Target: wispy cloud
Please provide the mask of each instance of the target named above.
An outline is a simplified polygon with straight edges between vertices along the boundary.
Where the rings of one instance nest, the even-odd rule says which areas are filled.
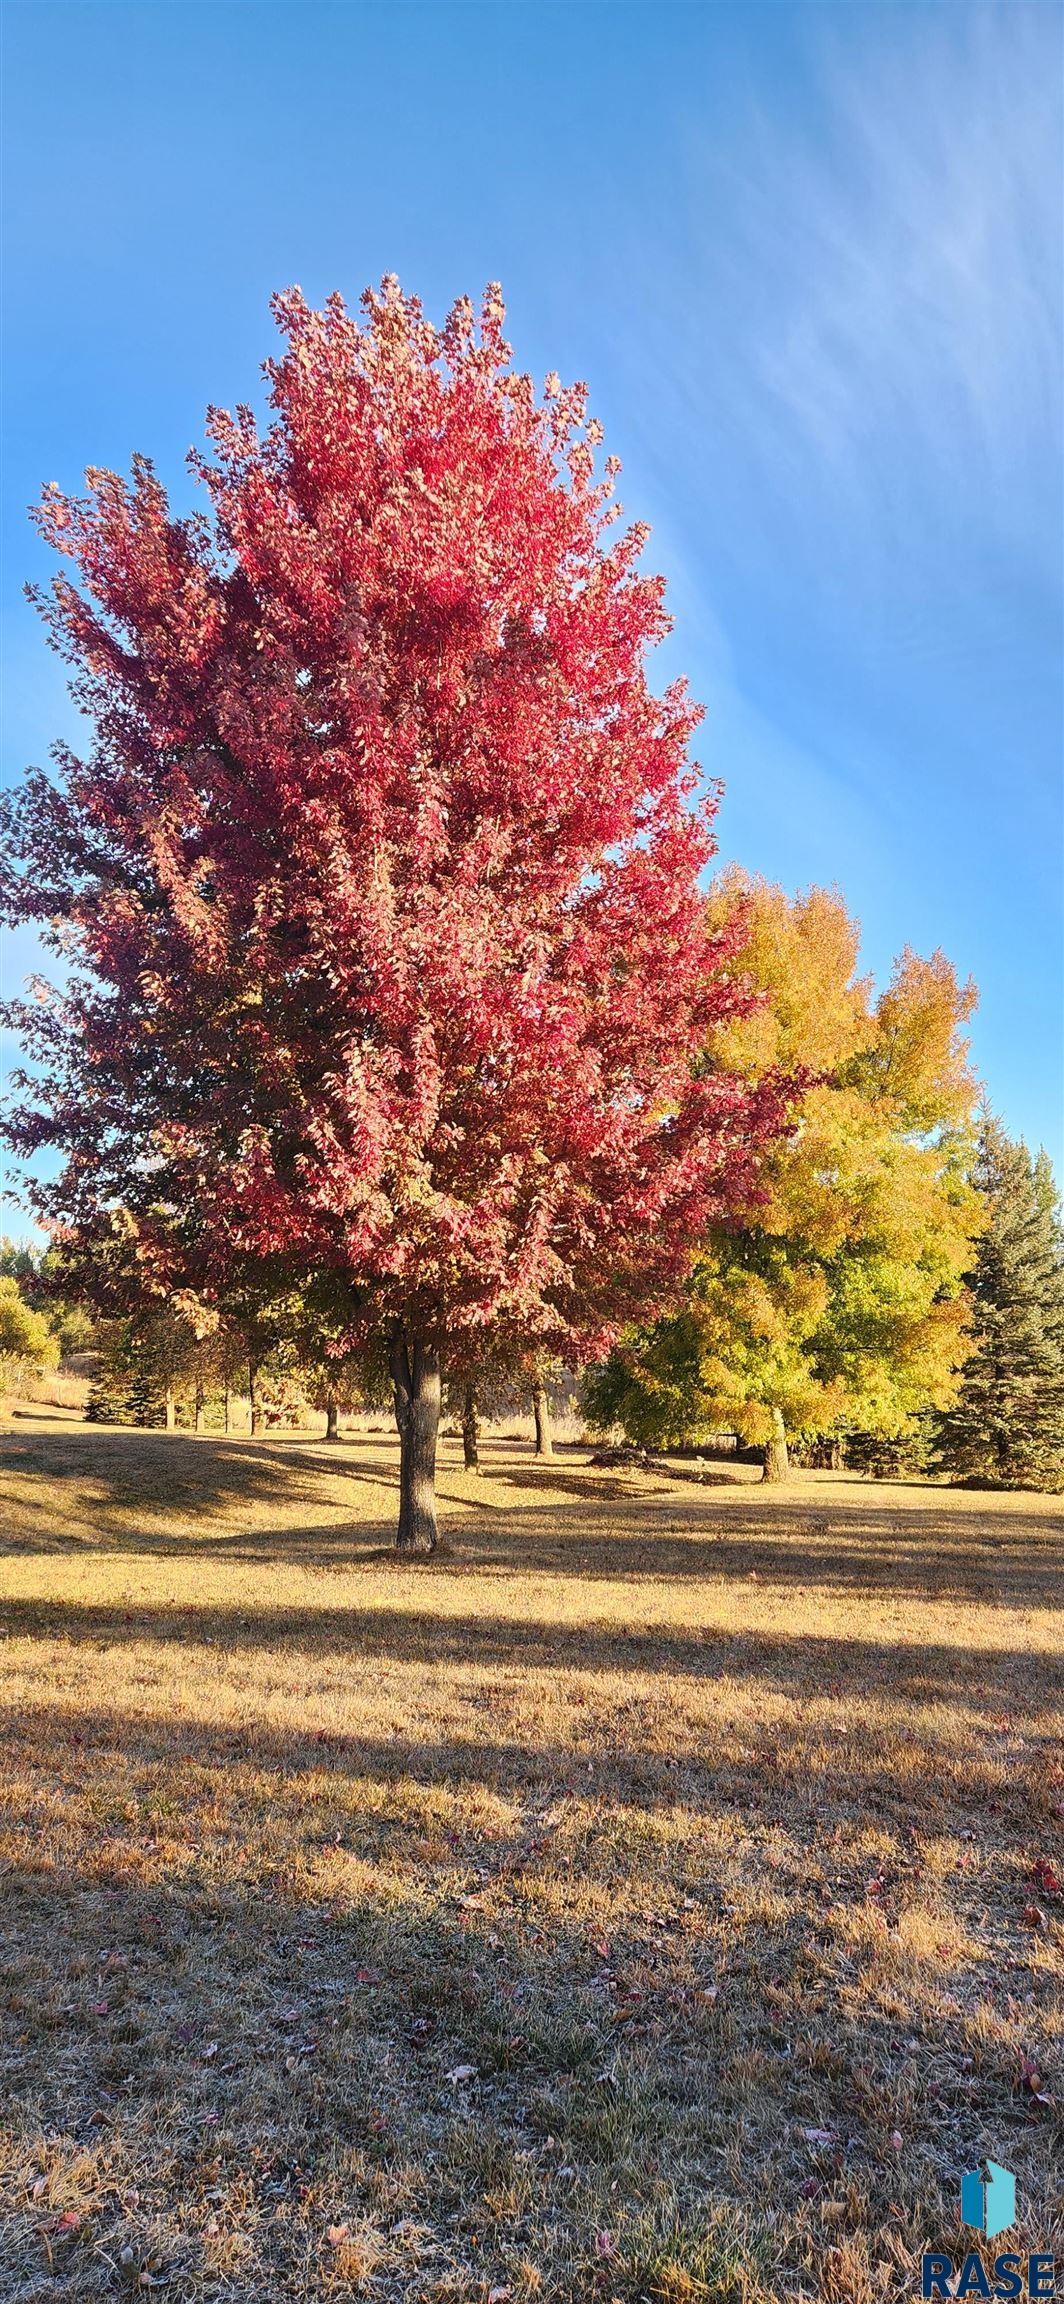
[[[860,60],[836,38],[824,47],[823,93],[827,130],[816,143],[792,136],[773,160],[774,199],[759,192],[770,126],[763,118],[750,144],[746,177],[749,275],[772,281],[776,321],[758,333],[754,362],[766,410],[778,409],[777,431],[808,442],[822,462],[850,484],[865,484],[876,444],[902,436],[923,470],[940,479],[943,463],[990,493],[994,516],[1012,529],[1017,486],[1059,423],[1061,330],[1061,20],[1056,10],[1016,8],[943,12],[933,28],[926,8],[891,12],[891,36]]]
[[[766,527],[755,548],[810,499],[852,521],[867,507],[869,550],[913,549],[936,523],[979,531],[1055,573],[1060,559],[1053,505],[1044,499],[1046,445],[1060,439],[1061,305],[1062,30],[1058,9],[1008,6],[805,9],[801,88],[755,79],[722,132],[692,120],[685,141],[685,197],[648,287],[653,316],[655,417],[733,457],[764,492]]]

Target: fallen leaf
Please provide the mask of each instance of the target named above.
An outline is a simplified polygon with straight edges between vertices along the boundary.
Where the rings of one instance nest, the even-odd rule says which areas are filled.
[[[329,2247],[336,2249],[343,2245],[349,2236],[349,2227],[348,2222],[329,2226],[327,2232],[327,2239]]]
[[[445,2076],[448,2083],[453,2086],[468,2081],[477,2076],[477,2068],[470,2064],[459,2064],[450,2070]]]
[[[1051,2096],[1044,2090],[1041,2071],[1032,2059],[1025,2055],[1021,2055],[1016,2087],[1026,2089],[1036,2102],[1047,2105],[1052,2102]]]
[[[595,2255],[601,2259],[610,2259],[614,2257],[615,2253],[612,2235],[608,2228],[597,2232],[595,2236]]]

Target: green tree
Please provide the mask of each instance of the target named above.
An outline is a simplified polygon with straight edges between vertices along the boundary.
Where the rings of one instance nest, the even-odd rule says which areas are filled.
[[[0,1273],[0,1391],[18,1394],[30,1373],[56,1367],[60,1358],[59,1345],[46,1318],[25,1301],[17,1279],[9,1273]]]
[[[99,1361],[87,1402],[86,1415],[89,1422],[129,1423],[148,1428],[175,1425],[178,1392],[191,1382],[196,1339],[191,1325],[172,1312],[147,1300],[143,1308],[131,1317],[112,1321],[101,1332]]]
[[[1011,1141],[995,1118],[986,1116],[981,1133],[976,1177],[989,1214],[969,1280],[972,1308],[972,1353],[963,1371],[959,1395],[940,1423],[939,1461],[956,1477],[1013,1487],[1064,1487],[1064,1236],[1053,1172],[1044,1151],[1033,1161],[1024,1143]]]
[[[586,1412],[599,1427],[618,1422],[641,1445],[669,1444],[727,1428],[764,1447],[766,1478],[786,1476],[788,1436],[843,1432],[899,1436],[928,1405],[949,1402],[963,1355],[965,1273],[979,1221],[979,1200],[969,1181],[975,1087],[961,1030],[975,999],[940,952],[927,961],[905,951],[880,997],[857,971],[859,931],[837,894],[815,889],[792,900],[779,888],[734,872],[721,876],[710,897],[710,924],[721,933],[743,913],[748,937],[737,966],[763,996],[754,1012],[716,1028],[707,1053],[708,1068],[733,1069],[755,1084],[777,1071],[799,1078],[790,1131],[767,1153],[758,1190],[737,1221],[716,1225],[704,1241],[679,1311],[629,1335],[585,1385]]]
[[[0,1237],[0,1273],[14,1278],[33,1309],[42,1311],[57,1342],[61,1359],[90,1347],[94,1341],[96,1321],[82,1300],[63,1289],[64,1269],[61,1253],[54,1246],[39,1248],[24,1241],[16,1241],[5,1235]]]

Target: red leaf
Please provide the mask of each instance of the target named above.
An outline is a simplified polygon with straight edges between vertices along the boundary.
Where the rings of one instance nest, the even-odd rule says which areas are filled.
[[[63,1269],[98,1277],[104,1233],[110,1310],[228,1304],[327,1269],[346,1312],[312,1343],[338,1360],[399,1323],[427,1342],[477,1343],[495,1322],[549,1350],[595,1358],[622,1320],[680,1277],[707,1225],[748,1207],[760,1152],[784,1123],[790,1083],[701,1062],[716,1026],[748,1011],[742,907],[711,927],[702,882],[719,794],[690,758],[699,712],[678,681],[662,689],[650,659],[667,626],[660,581],[635,567],[646,531],[612,534],[580,386],[540,402],[513,383],[494,294],[474,327],[453,318],[438,338],[389,281],[365,324],[283,294],[268,436],[216,411],[202,522],[179,519],[146,467],[75,497],[47,490],[40,523],[72,569],[48,607],[49,638],[89,684],[102,744],[20,806],[11,911],[69,936],[73,962],[49,1024],[49,1060],[13,1124],[68,1153],[48,1203],[73,1211]],[[116,1202],[129,1212],[120,1245],[107,1213]],[[87,855],[100,900],[84,894]]]

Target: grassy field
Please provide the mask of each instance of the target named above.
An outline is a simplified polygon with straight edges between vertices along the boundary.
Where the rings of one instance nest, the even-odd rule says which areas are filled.
[[[0,1565],[0,1687],[5,1741],[0,1822],[0,2297],[29,2300],[160,2295],[175,2301],[341,2298],[673,2304],[805,2295],[845,2304],[916,2295],[921,2247],[962,2248],[958,2172],[988,2152],[1017,2172],[1021,2219],[1008,2245],[1064,2251],[1061,2209],[1062,1525],[1052,1502],[806,1474],[793,1490],[592,1468],[578,1447],[538,1466],[524,1444],[489,1441],[480,1477],[445,1443],[441,1490],[448,1556],[404,1567],[388,1555],[397,1458],[384,1432],[340,1446],[100,1431],[31,1411],[7,1441]]]

